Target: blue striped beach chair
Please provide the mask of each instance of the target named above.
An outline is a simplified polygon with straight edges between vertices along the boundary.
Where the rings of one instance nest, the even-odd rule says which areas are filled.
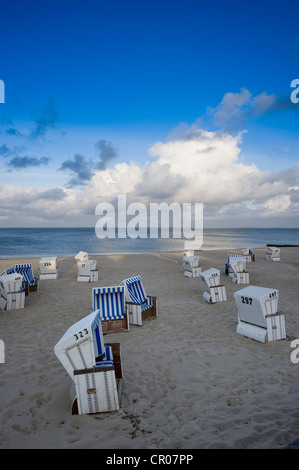
[[[142,326],[145,321],[156,318],[158,314],[157,303],[157,297],[151,296],[147,296],[143,284],[141,276],[137,275],[137,276],[129,278],[124,280],[121,284],[126,287],[126,303],[128,307],[128,311],[130,324]]]
[[[26,296],[30,292],[38,291],[38,279],[34,276],[33,272],[32,265],[31,263],[27,263],[23,264],[16,264],[12,266],[12,267],[16,273],[23,275],[25,286],[25,292]]]
[[[111,286],[109,287],[98,287],[92,289],[92,306],[93,310],[99,309],[101,318],[103,333],[110,333],[120,331],[129,331],[129,320],[125,300],[125,286]]]

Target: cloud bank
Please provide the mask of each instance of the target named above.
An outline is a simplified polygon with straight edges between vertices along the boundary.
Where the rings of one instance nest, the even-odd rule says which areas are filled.
[[[71,177],[63,187],[45,191],[29,188],[4,186],[0,188],[1,209],[0,218],[7,224],[24,216],[24,206],[31,224],[62,225],[94,225],[96,221],[95,208],[99,202],[115,202],[119,194],[127,195],[127,204],[140,201],[144,203],[157,202],[199,202],[204,204],[204,224],[211,227],[266,226],[298,226],[299,192],[299,164],[277,172],[261,171],[255,163],[245,164],[242,160],[242,140],[245,130],[239,128],[241,122],[245,125],[248,120],[273,110],[276,104],[276,97],[262,93],[255,97],[243,88],[238,94],[227,93],[217,108],[207,110],[208,117],[216,122],[220,126],[220,130],[209,131],[200,127],[200,119],[190,126],[182,125],[173,131],[165,142],[156,142],[148,151],[150,159],[145,165],[124,162],[113,165],[113,160],[118,156],[118,152],[112,143],[104,139],[98,140],[94,145],[96,157],[88,158],[78,153],[71,158],[63,161],[57,170],[65,172]],[[9,148],[3,144],[0,149],[5,159],[9,155]],[[40,158],[30,164],[40,165],[48,163]]]

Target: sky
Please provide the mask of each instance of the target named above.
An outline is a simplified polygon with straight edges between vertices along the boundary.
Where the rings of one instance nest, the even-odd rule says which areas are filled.
[[[96,226],[96,205],[105,202],[115,204],[119,195],[126,195],[129,202],[204,203],[204,227],[299,227],[299,2],[295,0],[249,2],[185,0],[107,0],[38,1],[2,0],[0,8],[0,111],[0,227],[59,227]]]

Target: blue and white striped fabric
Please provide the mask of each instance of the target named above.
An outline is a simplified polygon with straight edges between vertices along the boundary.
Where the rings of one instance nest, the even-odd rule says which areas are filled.
[[[110,346],[105,346],[105,349],[106,357],[101,360],[97,361],[96,364],[97,367],[106,367],[113,366],[114,364],[112,349],[112,347]]]
[[[17,264],[12,266],[13,269],[19,274],[23,275],[25,283],[26,282],[28,282],[29,286],[33,286],[36,285],[36,280],[33,275],[32,265],[31,263],[28,263],[24,264]]]
[[[113,320],[126,318],[125,309],[125,290],[124,286],[114,286],[110,287],[92,288],[92,306],[94,310],[100,310],[101,320]]]
[[[147,310],[148,309],[152,307],[152,299],[151,297],[147,297],[143,286],[142,279],[140,276],[134,276],[136,277],[129,278],[122,282],[126,283],[128,293],[130,300],[132,303],[141,305],[141,311]]]

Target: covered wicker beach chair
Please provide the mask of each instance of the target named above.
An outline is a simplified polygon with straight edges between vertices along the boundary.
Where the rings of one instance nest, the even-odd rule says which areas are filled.
[[[104,344],[103,337],[100,314],[99,309],[86,316],[70,327],[54,347],[54,352],[72,379],[75,391],[72,407],[72,414],[85,414],[119,410],[120,399],[122,380],[122,371],[120,351],[120,343],[114,343]]]
[[[77,281],[80,282],[93,282],[98,281],[98,277],[97,260],[92,260],[86,259],[88,260],[78,261],[77,264],[78,272]]]
[[[276,261],[280,261],[280,248],[274,246],[270,246],[267,248],[266,259],[267,260]]]
[[[203,298],[209,303],[215,303],[225,301],[227,300],[227,298],[225,286],[220,284],[220,270],[213,268],[204,271],[200,273],[200,276],[205,285],[205,289],[203,294]]]
[[[201,268],[199,265],[199,257],[194,255],[192,256],[184,257],[183,259],[184,275],[187,277],[199,277],[200,271],[201,273]]]
[[[237,332],[244,336],[264,343],[278,340],[286,338],[285,317],[283,313],[278,311],[278,304],[279,292],[277,289],[273,289],[256,286],[249,286],[234,293],[234,296],[237,307],[238,319]]]
[[[103,333],[111,333],[121,331],[129,331],[129,318],[125,301],[125,286],[111,286],[109,287],[98,287],[92,289],[92,310],[98,310],[99,308]]]
[[[39,276],[40,280],[55,279],[59,278],[59,269],[57,257],[44,257],[40,259],[39,264]]]
[[[141,276],[138,275],[133,277],[126,279],[122,281],[121,285],[125,287],[126,291],[126,304],[128,308],[128,312],[130,324],[141,326],[147,321],[153,319],[157,318],[158,314],[157,301],[157,297],[153,296],[149,296],[146,294]]]
[[[14,272],[10,272],[9,274],[3,273],[0,277],[0,308],[3,310],[12,310],[24,308],[25,304],[25,294],[23,277],[21,274]]]
[[[23,276],[23,280],[25,285],[25,293],[27,296],[29,292],[33,292],[38,291],[38,278],[34,276],[32,265],[31,263],[25,263],[23,264],[16,264],[12,266],[12,269],[17,273]]]
[[[236,261],[242,260],[244,261],[245,259],[243,255],[241,254],[228,254],[227,261],[227,262],[225,265],[224,270],[225,274],[230,275],[228,276],[233,277],[234,274],[232,268],[231,269],[231,264]]]
[[[245,270],[246,266],[246,262],[245,258],[243,259],[236,260],[230,263],[230,266],[233,272],[232,281],[233,282],[237,284],[249,284],[249,272]]]

